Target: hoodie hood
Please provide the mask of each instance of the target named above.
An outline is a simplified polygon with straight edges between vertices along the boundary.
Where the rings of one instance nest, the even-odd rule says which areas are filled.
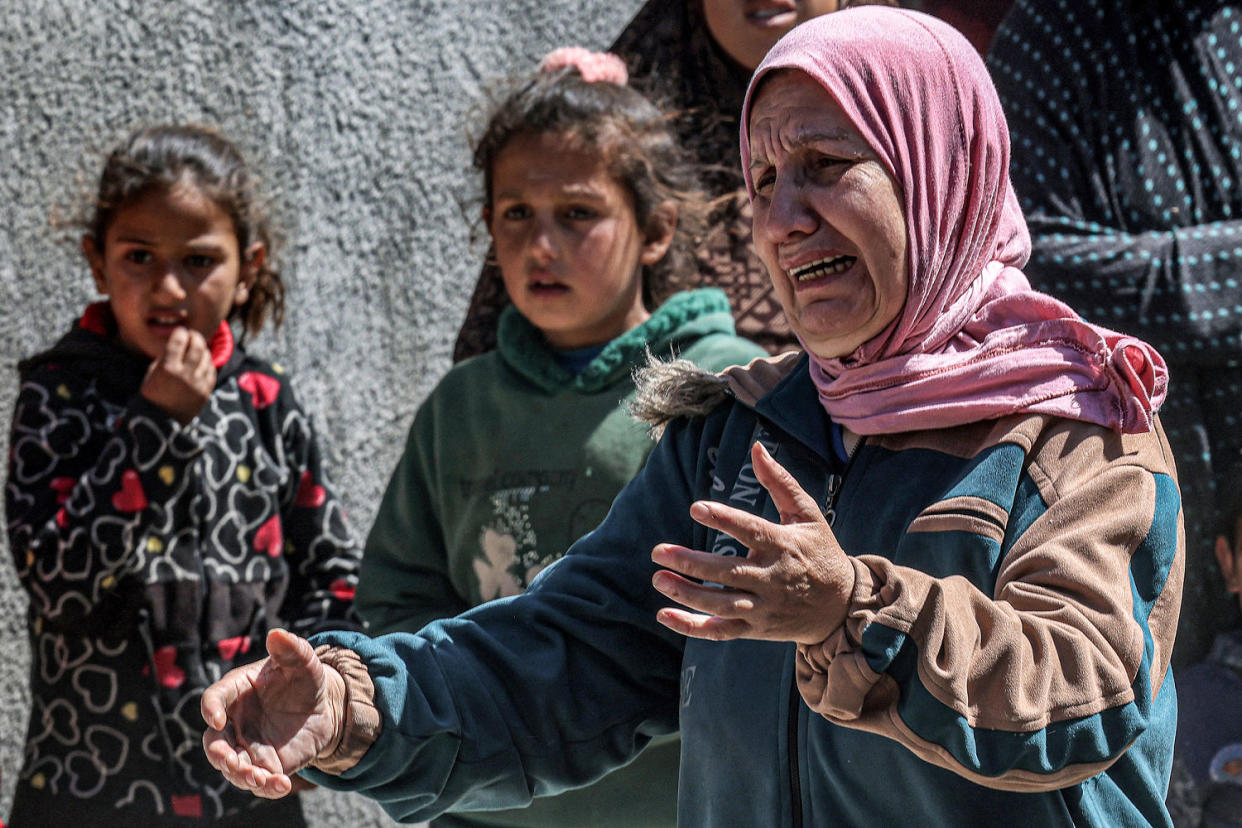
[[[568,390],[591,393],[629,378],[635,368],[645,363],[648,351],[659,357],[675,357],[685,346],[709,334],[734,334],[734,324],[728,299],[720,289],[703,288],[675,294],[664,302],[646,321],[607,343],[601,352],[581,373],[574,375],[560,365],[540,331],[511,306],[502,313],[498,333],[498,354],[513,370],[549,394]]]

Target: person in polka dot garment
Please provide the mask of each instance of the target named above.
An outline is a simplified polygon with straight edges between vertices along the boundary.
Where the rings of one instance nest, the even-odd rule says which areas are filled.
[[[1216,633],[1236,623],[1238,607],[1223,593],[1213,555],[1214,527],[1237,516],[1216,515],[1216,493],[1223,471],[1239,458],[1242,444],[1242,172],[1242,3],[1213,0],[1020,0],[997,33],[988,60],[1011,126],[1013,182],[1026,213],[1034,247],[1027,273],[1034,286],[1066,301],[1084,316],[1152,343],[1170,364],[1170,390],[1161,415],[1176,455],[1187,531],[1186,583],[1173,661],[1176,670],[1203,659]]]

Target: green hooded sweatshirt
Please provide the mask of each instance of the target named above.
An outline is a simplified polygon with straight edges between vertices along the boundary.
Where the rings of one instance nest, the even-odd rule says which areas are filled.
[[[645,363],[647,351],[660,358],[680,357],[713,371],[766,355],[760,347],[736,336],[728,300],[719,289],[708,288],[674,294],[643,323],[611,341],[577,376],[562,367],[538,330],[510,306],[501,317],[496,350],[457,364],[441,381],[417,412],[404,452],[392,476],[366,546],[355,604],[374,634],[417,630],[432,620],[457,614],[485,601],[522,592],[535,576],[604,519],[616,495],[644,464],[654,444],[643,426],[630,418],[624,405],[634,393],[632,370]],[[646,826],[675,825],[678,753],[676,738],[655,741],[635,762],[586,788],[536,800],[529,809],[444,815],[435,826]]]

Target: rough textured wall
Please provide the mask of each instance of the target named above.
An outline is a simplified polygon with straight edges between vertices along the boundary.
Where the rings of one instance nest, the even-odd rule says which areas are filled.
[[[567,0],[516,0],[510,3],[423,0],[0,0],[0,409],[7,421],[16,394],[15,360],[54,340],[94,294],[72,232],[53,229],[52,211],[72,212],[84,181],[97,173],[102,153],[138,124],[187,119],[218,125],[238,140],[277,196],[289,241],[282,257],[290,288],[289,318],[279,333],[259,336],[251,350],[291,368],[302,399],[324,429],[331,467],[359,535],[365,534],[416,407],[449,364],[449,351],[481,257],[477,236],[478,186],[468,167],[468,134],[492,81],[525,69],[553,45],[606,46],[638,7],[639,0],[584,3]],[[0,815],[8,813],[29,709],[24,599],[6,551],[0,563]],[[306,806],[316,825],[386,824],[377,807],[356,797],[316,792]]]

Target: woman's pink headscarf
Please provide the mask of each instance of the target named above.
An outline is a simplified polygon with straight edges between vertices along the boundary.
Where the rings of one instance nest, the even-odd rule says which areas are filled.
[[[1161,356],[1143,341],[1086,323],[1062,302],[1032,289],[1021,269],[1030,255],[1030,238],[1009,179],[1009,134],[995,89],[975,49],[949,25],[918,12],[881,7],[859,7],[812,19],[791,31],[775,45],[753,75],[743,109],[741,140],[742,167],[753,199],[748,124],[756,86],[775,69],[803,70],[831,94],[901,187],[908,231],[910,271],[905,306],[893,323],[846,358],[828,359],[811,354],[811,371],[823,405],[833,420],[860,434],[875,434],[954,426],[1020,412],[1049,413],[1132,433],[1149,430],[1167,387],[1167,369]]]

